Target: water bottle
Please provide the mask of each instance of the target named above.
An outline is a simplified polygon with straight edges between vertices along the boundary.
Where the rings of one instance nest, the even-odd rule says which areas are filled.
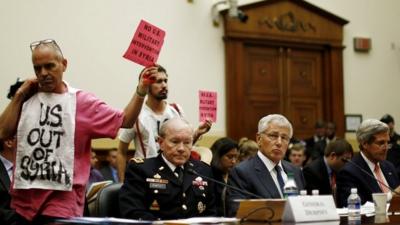
[[[285,199],[286,199],[290,196],[297,196],[299,192],[293,176],[293,173],[288,172],[287,175],[288,179],[284,186],[284,192],[283,194]]]
[[[351,193],[348,198],[347,200],[348,210],[348,221],[359,221],[361,220],[361,216],[360,211],[361,202],[360,198],[357,193],[357,188],[351,188]]]
[[[319,194],[319,190],[317,189],[313,189],[312,192],[313,197],[314,196],[318,196]]]
[[[303,190],[305,189],[301,190],[300,191],[300,196],[307,196],[307,190]]]

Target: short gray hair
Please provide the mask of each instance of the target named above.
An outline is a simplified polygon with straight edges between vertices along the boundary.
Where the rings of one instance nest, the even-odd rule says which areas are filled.
[[[191,124],[185,119],[181,117],[177,116],[167,120],[161,125],[160,130],[158,136],[164,138],[166,137],[167,131],[167,130],[171,128],[171,126],[175,126],[177,122],[178,123],[182,123],[191,129],[191,130],[193,134],[194,130]]]
[[[258,133],[262,133],[264,131],[268,129],[271,123],[274,123],[280,126],[285,127],[289,129],[289,137],[292,138],[293,134],[293,128],[291,124],[287,118],[282,115],[278,114],[271,114],[264,117],[259,121],[258,126]]]
[[[376,119],[367,119],[363,121],[359,127],[356,132],[356,136],[357,140],[360,145],[360,149],[361,149],[361,145],[365,143],[372,143],[375,139],[374,135],[386,132],[389,132],[389,127],[384,123]]]

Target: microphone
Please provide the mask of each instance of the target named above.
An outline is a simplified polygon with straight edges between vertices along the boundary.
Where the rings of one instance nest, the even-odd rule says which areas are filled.
[[[375,178],[375,176],[374,176],[360,166],[355,163],[352,161],[348,159],[342,158],[341,160],[346,163],[348,162],[349,163],[355,166],[359,169],[365,174],[376,181],[378,183],[384,186],[389,189],[389,190],[397,195],[400,195],[400,193],[396,191],[388,185],[387,185],[383,182],[382,182]]]
[[[196,171],[190,168],[187,171],[192,174],[205,178],[213,182],[223,186],[237,191],[251,196],[259,199],[263,199],[264,197],[258,195],[236,187],[223,182],[217,180],[213,178],[200,174]]]

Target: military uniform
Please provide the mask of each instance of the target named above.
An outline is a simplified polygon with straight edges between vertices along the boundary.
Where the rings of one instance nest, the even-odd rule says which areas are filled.
[[[183,178],[182,184],[168,166],[160,154],[156,157],[143,160],[139,159],[135,160],[129,164],[126,173],[125,181],[120,191],[119,196],[121,216],[125,218],[149,220],[186,218],[190,217],[205,216],[216,216],[214,189],[214,184],[204,178],[189,172],[189,170],[193,170],[208,177],[212,177],[211,167],[200,161],[190,160],[184,165]]]

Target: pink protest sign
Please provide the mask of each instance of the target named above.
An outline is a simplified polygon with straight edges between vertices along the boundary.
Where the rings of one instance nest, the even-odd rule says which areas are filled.
[[[216,115],[217,109],[217,92],[208,91],[204,91],[200,90],[199,93],[199,119],[201,123],[207,119],[213,120],[211,121],[216,122],[217,114]]]
[[[165,31],[143,20],[141,20],[136,31],[128,49],[125,53],[123,57],[146,67],[150,66],[155,64],[157,60],[164,41]]]

